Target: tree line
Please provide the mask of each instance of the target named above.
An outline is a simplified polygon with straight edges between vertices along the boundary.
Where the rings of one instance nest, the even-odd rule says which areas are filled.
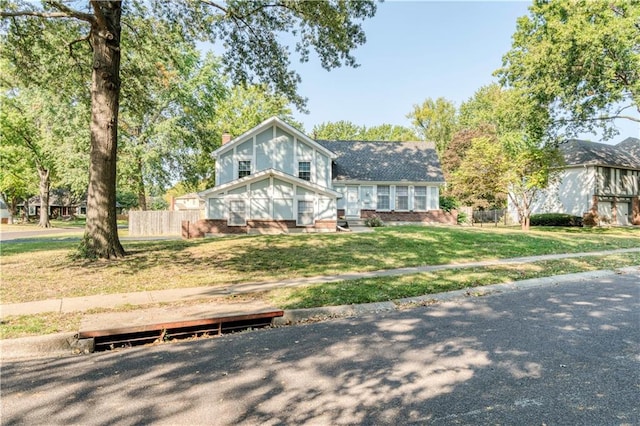
[[[0,139],[0,190],[10,202],[38,192],[44,200],[51,185],[87,196],[87,224],[80,252],[85,257],[113,258],[125,255],[117,236],[115,204],[117,194],[127,194],[130,203],[144,209],[148,195],[159,193],[178,180],[181,190],[194,191],[213,184],[213,167],[210,153],[217,148],[223,131],[239,134],[273,114],[300,128],[292,117],[292,107],[305,112],[306,101],[296,90],[301,77],[291,70],[291,37],[283,41],[282,34],[292,34],[296,58],[305,62],[314,51],[324,69],[357,65],[353,50],[367,41],[361,23],[377,13],[374,1],[253,2],[177,1],[89,1],[85,5],[60,1],[34,2],[15,0],[1,2],[0,16]],[[427,99],[408,114],[412,127],[385,124],[368,128],[345,121],[318,125],[309,134],[319,139],[432,140],[441,158],[451,194],[464,203],[479,206],[503,205],[508,196],[518,207],[526,229],[529,208],[538,191],[546,186],[559,162],[557,145],[571,134],[599,129],[608,137],[616,132],[611,120],[618,118],[638,121],[640,86],[640,7],[637,1],[592,2],[585,0],[570,2],[536,0],[517,24],[512,45],[495,74],[500,82],[481,88],[459,107],[444,98]],[[201,55],[198,47],[201,42],[210,42],[218,54]],[[49,226],[46,216],[39,225]]]

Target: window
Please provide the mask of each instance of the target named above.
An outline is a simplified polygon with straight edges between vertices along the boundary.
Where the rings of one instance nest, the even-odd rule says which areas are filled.
[[[241,177],[249,176],[251,173],[251,161],[249,160],[242,160],[244,161],[239,161],[238,172],[238,178],[243,178]]]
[[[414,188],[414,211],[423,211],[427,210],[427,188],[423,186],[418,186]]]
[[[380,186],[380,184],[377,188],[377,210],[390,210],[390,187],[385,185],[386,186]]]
[[[428,210],[437,210],[439,206],[439,198],[438,187],[434,186],[430,186],[429,191]]]
[[[313,201],[309,200],[298,200],[298,214],[297,225],[313,225],[314,221]]]
[[[246,205],[245,200],[231,200],[229,203],[229,213],[228,226],[241,226],[246,225]]]
[[[408,186],[396,186],[396,199],[395,210],[409,210],[409,201]]]
[[[304,180],[309,181],[311,180],[311,163],[308,161],[301,161],[298,165],[298,176],[299,178]]]

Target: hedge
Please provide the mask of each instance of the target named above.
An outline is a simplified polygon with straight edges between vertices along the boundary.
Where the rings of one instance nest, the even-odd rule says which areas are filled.
[[[530,222],[530,226],[561,226],[565,227],[576,226],[580,227],[583,226],[583,221],[582,217],[570,215],[571,214],[555,213],[546,213],[544,214],[537,214],[531,215]]]

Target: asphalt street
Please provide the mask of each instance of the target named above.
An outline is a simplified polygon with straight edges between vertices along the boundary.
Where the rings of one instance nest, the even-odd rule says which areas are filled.
[[[398,311],[229,335],[219,338],[139,348],[74,357],[3,362],[1,374],[2,425],[210,424],[221,425],[321,424],[389,424],[640,425],[640,274],[634,272],[586,281],[582,280],[532,289],[465,299]]]

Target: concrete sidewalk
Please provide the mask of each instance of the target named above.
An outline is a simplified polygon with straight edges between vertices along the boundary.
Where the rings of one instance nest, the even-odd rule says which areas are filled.
[[[401,268],[395,269],[322,276],[298,278],[276,281],[237,283],[225,286],[185,288],[125,293],[54,299],[22,303],[0,305],[0,318],[13,315],[25,315],[52,312],[82,312],[97,308],[113,308],[124,305],[143,305],[152,303],[181,301],[207,298],[221,296],[236,295],[282,288],[287,288],[332,282],[354,280],[362,278],[405,275],[449,269],[459,269],[514,264],[531,263],[539,261],[574,258],[588,256],[596,256],[640,252],[640,248],[630,248],[604,251],[581,253],[544,255],[465,263]]]
[[[640,290],[640,265],[616,270],[605,270],[557,276],[484,286],[471,289],[466,289],[382,302],[354,305],[333,306],[305,309],[285,310],[283,317],[275,318],[273,322],[274,326],[281,326],[313,321],[325,320],[331,318],[350,317],[368,314],[378,314],[383,312],[404,309],[436,303],[450,301],[460,301],[471,300],[475,297],[519,291],[525,291],[543,287],[557,285],[578,280],[583,281],[606,278],[613,280],[620,274],[629,274],[637,277],[638,284]],[[12,339],[0,340],[0,358],[3,362],[48,357],[67,357],[86,352],[77,346],[78,340],[75,332]],[[145,310],[142,307],[140,313],[144,314]]]

